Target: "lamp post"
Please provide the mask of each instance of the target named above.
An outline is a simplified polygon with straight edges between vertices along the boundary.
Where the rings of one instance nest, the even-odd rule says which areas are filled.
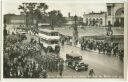
[[[78,40],[78,36],[77,23],[78,18],[75,14],[74,19],[73,32],[73,45],[77,45]]]

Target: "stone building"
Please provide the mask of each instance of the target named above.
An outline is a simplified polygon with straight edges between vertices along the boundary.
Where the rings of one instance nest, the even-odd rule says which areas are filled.
[[[106,12],[94,13],[96,12],[92,12],[88,14],[84,14],[83,17],[83,22],[84,22],[86,26],[106,26]]]
[[[107,24],[109,20],[113,26],[119,27],[123,27],[124,25],[124,4],[122,3],[107,3]]]
[[[25,16],[23,15],[7,14],[5,15],[4,16],[4,24],[6,24],[6,27],[8,34],[12,34],[12,33],[16,34],[17,32],[18,31],[22,29],[18,29],[24,26],[25,24]]]
[[[15,14],[6,14],[4,15],[4,24],[6,24],[6,29],[7,29],[8,34],[12,34],[13,33],[15,34],[24,30],[26,30],[26,23],[28,26],[31,26],[31,24],[33,24],[36,25],[36,20],[33,19],[33,21],[32,20],[28,21],[27,19],[28,19],[28,17],[26,17],[25,15],[21,14],[20,15],[15,15]],[[34,22],[32,23],[32,22]],[[27,22],[26,22],[27,21]]]

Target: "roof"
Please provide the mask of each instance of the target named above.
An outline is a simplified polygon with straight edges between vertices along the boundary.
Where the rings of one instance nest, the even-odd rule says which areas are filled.
[[[11,20],[25,20],[25,15],[13,15],[15,16],[11,16]]]
[[[85,16],[92,16],[99,15],[97,16],[106,15],[106,12],[94,13],[96,12],[92,12],[90,13],[82,15]]]
[[[67,55],[75,57],[78,57],[82,55],[75,53],[74,53],[67,53]]]
[[[59,40],[61,38],[58,36],[50,36],[43,34],[39,33],[39,37],[40,37],[47,40]]]
[[[66,17],[64,18],[68,21],[74,21],[74,16],[69,16],[71,17]],[[77,21],[80,21],[84,19],[81,17],[77,17]]]
[[[45,32],[50,32],[48,33],[54,32],[58,32],[56,30],[44,29],[39,28],[41,29],[38,30]]]
[[[39,23],[38,26],[43,26],[41,25],[45,26],[49,25],[48,26],[51,24],[47,23]]]

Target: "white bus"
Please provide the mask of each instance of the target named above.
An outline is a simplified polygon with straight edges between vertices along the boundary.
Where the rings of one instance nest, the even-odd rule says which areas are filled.
[[[56,48],[54,47],[59,46],[60,42],[59,44],[60,38],[59,33],[57,31],[48,29],[39,29],[39,39],[41,44],[43,44],[43,48],[44,46],[47,50],[50,46],[54,51],[55,49]]]

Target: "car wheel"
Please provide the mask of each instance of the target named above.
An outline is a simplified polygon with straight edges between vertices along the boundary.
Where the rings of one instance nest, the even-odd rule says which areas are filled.
[[[79,70],[77,66],[76,65],[75,69],[77,72]]]

